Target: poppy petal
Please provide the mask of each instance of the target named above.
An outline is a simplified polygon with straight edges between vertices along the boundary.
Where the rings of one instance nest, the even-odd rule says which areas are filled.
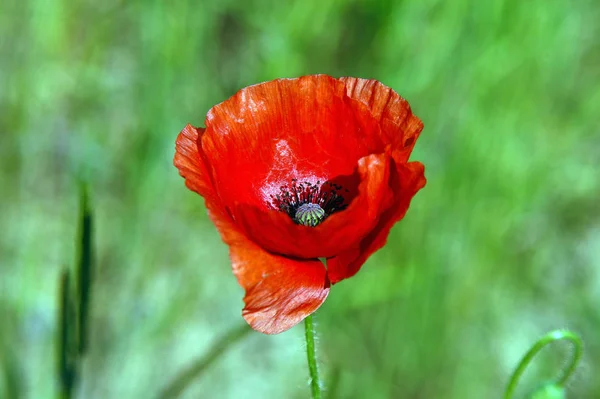
[[[197,128],[188,124],[179,134],[176,141],[176,153],[174,159],[174,164],[179,170],[180,175],[185,178],[185,183],[188,188],[204,197],[208,213],[210,218],[216,226],[223,240],[227,243],[234,241],[239,231],[235,226],[231,217],[223,207],[214,188],[211,175],[204,161],[204,157],[198,144],[205,130],[202,128]]]
[[[357,247],[339,254],[327,260],[328,275],[332,285],[357,273],[361,267],[371,254],[384,246],[392,226],[398,221],[402,219],[407,211],[412,197],[427,183],[424,174],[424,166],[418,162],[413,162],[406,164],[398,164],[393,170],[390,182],[395,193],[395,202],[381,216],[377,225],[370,234],[365,237]]]
[[[359,181],[357,195],[345,210],[334,213],[315,228],[296,224],[287,213],[274,210],[267,211],[254,207],[241,204],[235,208],[236,222],[250,239],[270,252],[303,259],[332,257],[344,251],[357,246],[360,242],[378,223],[380,215],[392,204],[394,193],[389,185],[391,157],[387,154],[372,154],[360,159],[356,168],[355,179]]]
[[[390,142],[392,146],[394,159],[398,162],[407,162],[418,137],[423,129],[423,122],[412,113],[409,103],[392,89],[375,80],[348,77],[344,77],[339,80],[345,83],[348,97],[367,107],[373,116],[380,124],[385,142]]]
[[[186,186],[191,190],[203,196],[213,194],[214,191],[208,171],[198,152],[198,141],[204,132],[205,128],[196,128],[189,124],[179,133],[176,142],[176,153],[174,159],[174,164],[179,170],[180,175],[184,177]]]
[[[244,299],[245,307],[242,313],[245,319],[253,329],[266,334],[276,334],[289,329],[317,310],[325,300],[330,290],[330,284],[326,274],[326,270],[322,262],[316,259],[312,260],[295,260],[271,254],[252,243],[246,242],[231,246],[230,254],[234,272],[239,282],[246,291],[246,295]]]
[[[271,200],[270,195],[277,195],[282,185],[290,183],[291,177],[301,181],[324,182],[339,176],[352,175],[359,159],[371,153],[380,153],[385,151],[378,122],[366,110],[359,115],[346,94],[346,87],[343,82],[325,75],[318,75],[291,79],[280,79],[245,88],[229,99],[211,109],[206,118],[206,131],[201,140],[202,149],[212,170],[219,195],[225,206],[231,206],[235,203],[244,203],[266,209]]]

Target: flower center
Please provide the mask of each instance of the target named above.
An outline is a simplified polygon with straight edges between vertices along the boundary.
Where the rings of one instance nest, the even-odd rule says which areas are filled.
[[[325,184],[321,184],[318,180],[315,185],[309,182],[298,183],[297,179],[292,179],[291,184],[287,184],[280,186],[280,193],[275,196],[271,195],[272,202],[268,205],[275,209],[288,214],[295,223],[311,227],[315,227],[322,222],[330,215],[335,212],[345,209],[346,205],[344,199],[339,193],[344,187],[337,184],[329,182]]]
[[[314,227],[320,223],[325,217],[325,212],[319,205],[312,203],[307,203],[302,205],[298,208],[294,217],[294,221],[299,224],[306,226]]]

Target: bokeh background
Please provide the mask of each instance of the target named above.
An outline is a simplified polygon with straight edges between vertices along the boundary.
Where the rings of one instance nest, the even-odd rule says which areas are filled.
[[[276,78],[318,73],[379,79],[405,97],[426,126],[411,158],[425,163],[428,186],[417,195],[405,219],[393,229],[387,246],[371,258],[356,277],[338,284],[316,316],[322,373],[329,398],[499,398],[511,372],[530,345],[547,330],[567,327],[580,333],[586,344],[584,360],[568,387],[571,398],[600,398],[600,3],[594,0],[416,1],[238,1],[129,1],[3,0],[0,9],[0,397],[49,398],[57,396],[56,349],[59,271],[75,263],[78,208],[78,180],[88,180],[96,226],[91,340],[77,398],[154,398],[189,365],[206,355],[220,338],[241,326],[242,291],[230,271],[227,250],[206,215],[202,199],[187,189],[172,164],[175,137],[187,122],[202,126],[207,110],[245,86]],[[305,398],[309,396],[303,327],[275,336],[251,333],[226,348],[182,393],[184,398]],[[557,374],[569,355],[569,345],[556,344],[537,358],[519,387],[519,396]]]

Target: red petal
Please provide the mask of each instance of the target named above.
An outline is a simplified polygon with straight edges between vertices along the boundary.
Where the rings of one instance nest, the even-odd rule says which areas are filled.
[[[407,161],[418,137],[423,128],[421,120],[413,114],[407,101],[390,88],[377,81],[350,77],[339,78],[346,85],[347,95],[368,108],[373,116],[380,124],[385,142],[392,145],[394,159],[400,163]]]
[[[236,222],[253,241],[270,252],[304,259],[330,257],[356,246],[377,225],[381,213],[391,205],[394,194],[388,183],[390,176],[390,156],[386,154],[373,154],[360,159],[357,166],[356,178],[359,182],[357,195],[347,209],[333,214],[315,228],[296,224],[286,213],[272,210],[268,211],[251,206],[239,205],[235,210]]]
[[[360,268],[372,253],[383,247],[386,242],[391,228],[395,223],[403,218],[414,195],[425,185],[424,168],[420,162],[412,162],[407,164],[400,164],[396,166],[390,180],[395,196],[393,205],[382,214],[378,224],[368,236],[356,247],[327,260],[328,273],[330,281],[334,284],[357,273]]]
[[[231,240],[230,234],[239,234],[230,216],[222,206],[214,187],[211,176],[204,160],[203,154],[201,154],[198,143],[204,133],[205,129],[193,127],[189,123],[179,134],[176,141],[176,153],[174,159],[174,164],[179,170],[180,175],[185,178],[186,186],[191,190],[196,192],[204,197],[209,216],[216,226],[224,241],[227,243]]]
[[[329,292],[330,286],[324,265],[319,260],[294,260],[274,255],[249,242],[243,242],[231,246],[230,254],[234,272],[239,282],[246,291],[244,301],[246,305],[243,311],[243,316],[253,329],[266,334],[276,334],[289,329],[317,310],[325,300]]]
[[[367,118],[357,114],[356,108],[346,96],[346,88],[343,82],[325,75],[317,75],[291,79],[281,79],[245,88],[229,99],[209,110],[206,121],[207,129],[201,140],[202,149],[212,170],[220,197],[226,206],[231,206],[235,203],[243,203],[266,209],[266,204],[271,202],[270,195],[278,194],[280,185],[290,183],[291,177],[303,181],[327,181],[338,176],[352,175],[359,159],[371,153],[382,153],[385,149],[377,121],[371,117]]]
[[[207,195],[213,195],[214,190],[207,169],[198,152],[198,140],[203,134],[205,129],[193,127],[189,123],[179,134],[176,141],[176,153],[174,159],[174,164],[179,170],[180,175],[185,178],[186,185],[190,190],[194,191],[203,196]]]

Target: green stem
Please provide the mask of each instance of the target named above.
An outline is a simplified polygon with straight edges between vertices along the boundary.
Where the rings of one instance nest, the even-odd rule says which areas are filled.
[[[574,347],[574,351],[568,366],[563,369],[562,375],[553,383],[562,387],[575,370],[583,352],[583,344],[581,338],[573,332],[566,330],[555,330],[545,335],[536,342],[526,354],[520,362],[518,366],[513,373],[511,377],[505,393],[505,399],[511,398],[521,376],[529,364],[541,349],[550,344],[557,341],[564,340],[571,342]]]
[[[310,315],[305,320],[305,331],[307,351],[307,355],[311,389],[313,399],[321,399],[321,389],[318,371],[315,348],[315,332],[312,315]]]

